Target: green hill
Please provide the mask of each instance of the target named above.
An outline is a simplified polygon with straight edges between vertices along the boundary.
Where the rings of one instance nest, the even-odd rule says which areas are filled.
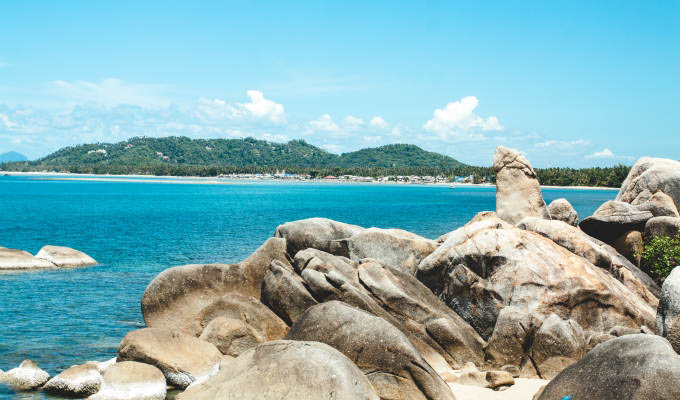
[[[136,137],[129,140],[112,144],[108,143],[86,144],[63,148],[39,160],[3,166],[9,169],[70,171],[75,172],[118,173],[127,172],[154,173],[162,169],[179,168],[192,169],[219,167],[219,172],[230,171],[253,172],[271,171],[277,167],[295,171],[314,169],[332,170],[361,169],[426,169],[435,170],[465,167],[465,165],[450,157],[426,151],[414,145],[397,144],[365,149],[340,155],[333,154],[300,140],[294,140],[287,143],[275,143],[251,138],[241,139],[192,139],[185,137],[168,137],[160,138]]]

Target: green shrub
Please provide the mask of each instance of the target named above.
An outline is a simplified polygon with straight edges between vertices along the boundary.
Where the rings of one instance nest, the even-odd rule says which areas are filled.
[[[644,270],[657,280],[661,281],[670,274],[673,268],[680,265],[680,234],[673,237],[657,237],[647,242],[644,246],[641,256],[641,265]]]

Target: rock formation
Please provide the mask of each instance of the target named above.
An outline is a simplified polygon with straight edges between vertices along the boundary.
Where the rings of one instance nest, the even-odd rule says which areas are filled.
[[[657,311],[654,333],[667,339],[676,351],[680,353],[680,267],[676,267],[664,281]]]
[[[548,205],[548,209],[551,219],[561,221],[566,223],[572,226],[577,226],[578,222],[578,214],[569,201],[563,198],[561,198],[553,201]]]
[[[41,269],[63,268],[87,266],[98,264],[95,260],[83,252],[66,247],[58,246],[44,246],[35,257],[24,250],[11,249],[0,247],[0,271],[23,271]]]
[[[623,202],[632,203],[640,196],[652,195],[661,192],[673,199],[676,210],[680,208],[680,162],[674,160],[644,157],[637,161],[624,181],[616,199]]]
[[[93,258],[82,252],[71,248],[60,246],[48,246],[43,247],[36,255],[35,257],[39,259],[45,260],[59,267],[76,267],[94,265],[99,264]]]
[[[48,373],[43,370],[34,362],[30,360],[25,360],[16,368],[14,368],[2,374],[2,382],[7,384],[16,390],[21,391],[26,391],[33,390],[40,387],[48,381],[50,377]]]
[[[494,154],[493,168],[496,173],[496,184],[497,188],[496,203],[496,211],[499,218],[513,224],[520,222],[523,218],[530,217],[550,218],[546,205],[543,199],[536,175],[529,161],[517,151],[499,145]]]
[[[157,368],[151,365],[132,361],[126,361],[113,364],[102,373],[102,382],[101,389],[95,394],[89,397],[88,400],[163,400],[166,398],[166,381],[162,372]]]
[[[85,364],[72,366],[51,379],[44,385],[43,390],[50,395],[66,397],[84,398],[94,394],[99,391],[102,383],[102,378],[96,366]]]

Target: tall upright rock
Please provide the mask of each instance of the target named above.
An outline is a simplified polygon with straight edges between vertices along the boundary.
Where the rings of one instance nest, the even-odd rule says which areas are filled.
[[[549,219],[550,217],[547,207],[543,199],[538,181],[535,172],[527,159],[517,151],[500,145],[495,151],[493,167],[496,174],[497,193],[496,198],[496,209],[498,217],[512,224],[516,224],[526,217],[536,217]]]

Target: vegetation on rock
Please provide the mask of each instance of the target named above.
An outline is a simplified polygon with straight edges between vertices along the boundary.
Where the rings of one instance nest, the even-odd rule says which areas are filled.
[[[660,236],[652,239],[645,243],[641,256],[641,263],[642,269],[648,273],[658,281],[663,281],[675,267],[680,265],[680,234],[673,236]]]

